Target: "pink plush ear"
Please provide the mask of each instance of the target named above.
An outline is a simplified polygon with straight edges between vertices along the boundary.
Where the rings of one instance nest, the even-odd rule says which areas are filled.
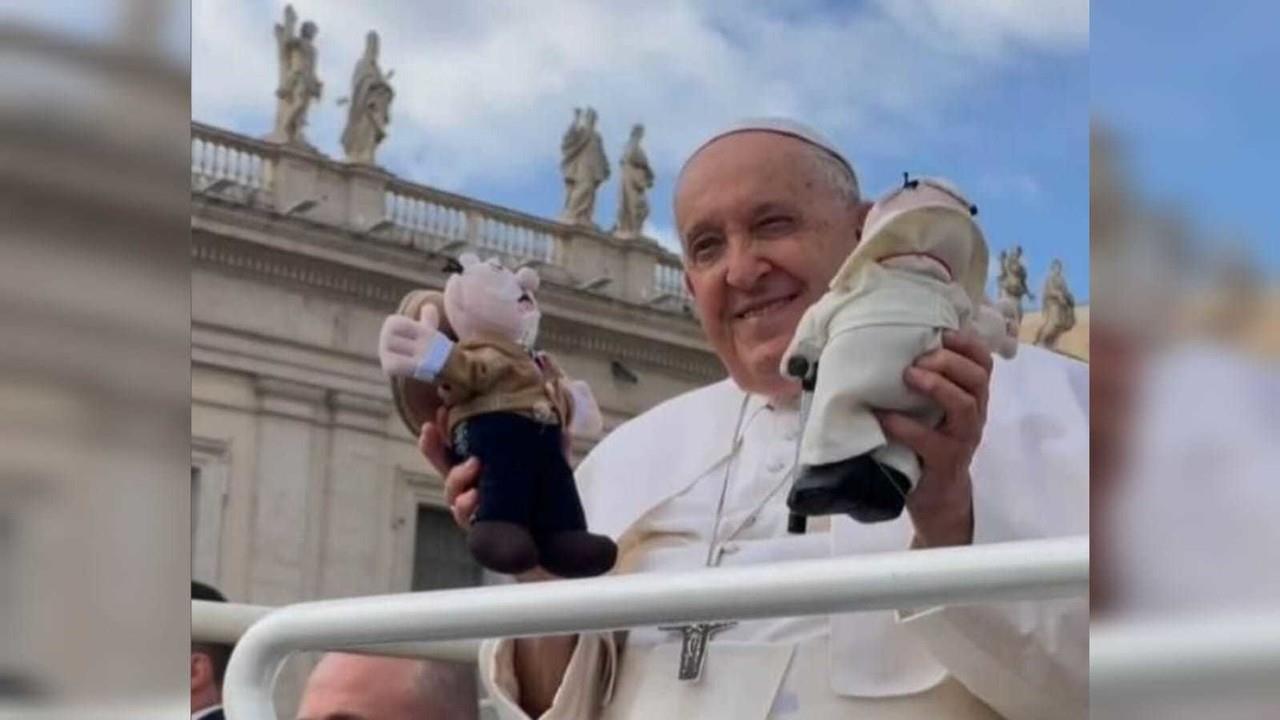
[[[516,275],[519,286],[524,290],[528,292],[534,292],[540,287],[540,277],[534,268],[529,267],[523,267],[518,270]]]
[[[465,269],[477,264],[480,262],[479,256],[476,254],[471,252],[467,252],[458,257],[458,263]]]

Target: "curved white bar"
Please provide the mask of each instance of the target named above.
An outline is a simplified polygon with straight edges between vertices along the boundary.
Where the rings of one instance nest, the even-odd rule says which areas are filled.
[[[191,636],[193,642],[237,643],[249,627],[276,608],[265,606],[192,600],[192,613]],[[427,658],[456,662],[475,663],[480,641],[474,640],[436,642],[400,642],[367,646],[345,647],[345,651],[365,654],[417,658]]]
[[[699,621],[793,616],[1075,596],[1087,594],[1089,566],[1088,537],[1082,537],[900,552],[734,568],[718,568],[678,573],[656,573],[368,597],[298,604],[273,611],[246,631],[233,654],[224,684],[224,703],[231,720],[275,720],[271,689],[280,666],[291,652],[392,642],[551,634]]]
[[[1184,697],[1228,696],[1249,697],[1251,693],[1277,692],[1276,679],[1280,677],[1280,614],[1250,615],[1240,614],[1221,617],[1166,618],[1140,622],[1113,621],[1093,624],[1090,634],[1090,699],[1104,704],[1142,702],[1155,697],[1174,701]]]

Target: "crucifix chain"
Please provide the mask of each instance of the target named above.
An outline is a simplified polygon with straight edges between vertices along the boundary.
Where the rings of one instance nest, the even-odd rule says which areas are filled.
[[[711,532],[706,561],[706,567],[718,566],[725,551],[725,545],[739,535],[764,508],[780,489],[788,484],[788,480],[794,475],[795,468],[785,475],[782,481],[770,491],[757,509],[725,538],[724,542],[717,543],[729,483],[734,463],[738,456],[743,442],[742,429],[750,396],[748,395],[743,401],[737,421],[733,442],[726,466]],[[681,633],[682,639],[678,675],[678,679],[684,681],[697,681],[701,676],[706,659],[707,645],[715,634],[734,626],[737,622],[702,622],[682,625],[662,626],[658,630]]]

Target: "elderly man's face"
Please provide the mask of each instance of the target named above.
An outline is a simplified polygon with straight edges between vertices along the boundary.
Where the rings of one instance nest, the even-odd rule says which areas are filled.
[[[779,374],[778,364],[805,310],[825,293],[827,284],[856,243],[856,231],[863,211],[836,192],[810,148],[800,140],[769,132],[743,132],[721,138],[701,150],[686,167],[676,192],[675,213],[684,251],[686,274],[707,337],[737,383],[749,391],[775,396],[793,394],[798,386]]]

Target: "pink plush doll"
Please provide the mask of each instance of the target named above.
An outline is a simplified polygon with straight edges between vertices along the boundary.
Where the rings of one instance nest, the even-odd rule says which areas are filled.
[[[468,533],[468,547],[485,568],[514,575],[538,566],[563,577],[599,576],[613,567],[618,549],[611,539],[588,532],[573,473],[564,455],[563,434],[597,434],[602,424],[599,410],[585,382],[566,380],[548,359],[531,351],[540,315],[533,293],[540,283],[537,273],[528,267],[512,273],[495,259],[483,262],[469,252],[459,259],[464,270],[448,279],[443,295],[445,317],[457,340],[440,331],[440,318],[435,303],[422,303],[418,318],[390,315],[382,327],[378,352],[384,372],[393,377],[434,383],[448,414],[446,435],[456,462],[474,456],[480,460],[479,505]]]

